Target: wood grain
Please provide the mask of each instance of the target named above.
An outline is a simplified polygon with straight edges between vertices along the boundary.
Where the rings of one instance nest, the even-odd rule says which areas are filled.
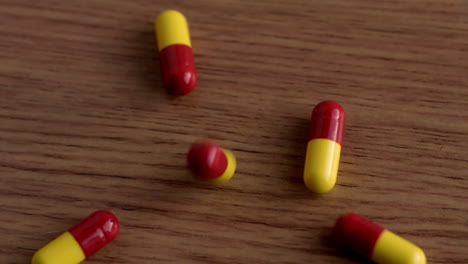
[[[452,0],[375,1],[371,0],[302,0],[280,1],[225,0],[177,1],[149,0],[129,1],[117,0],[44,1],[0,0],[0,263],[27,264],[36,250],[96,209],[109,209],[119,217],[122,226],[119,238],[85,263],[140,263],[363,263],[337,249],[330,239],[330,229],[338,215],[352,211],[365,216],[418,244],[425,250],[430,263],[468,263],[468,28],[468,2]],[[338,184],[329,194],[317,196],[307,191],[301,181],[310,113],[315,104],[326,99],[339,101],[348,113]],[[169,8],[181,10],[189,19],[199,79],[196,91],[183,98],[171,98],[162,90],[152,22],[158,13]],[[232,181],[222,186],[212,186],[194,181],[185,167],[185,156],[191,143],[199,138],[213,138],[238,157],[238,170]]]

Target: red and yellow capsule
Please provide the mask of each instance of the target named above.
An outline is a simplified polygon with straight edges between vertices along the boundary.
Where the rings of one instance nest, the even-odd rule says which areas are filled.
[[[338,219],[333,229],[334,235],[339,245],[361,256],[380,264],[426,264],[426,257],[423,251],[417,246],[363,217],[353,213],[349,213],[342,216]]]
[[[213,141],[206,140],[204,141],[196,142],[191,147],[187,156],[188,166],[197,177],[205,180],[209,180],[215,182],[225,182],[231,179],[236,169],[236,160],[231,151],[222,148]]]
[[[305,163],[304,174],[303,178],[306,186],[312,191],[318,193],[324,193],[329,191],[335,186],[339,164],[344,129],[345,115],[344,109],[338,103],[331,101],[323,101],[316,106],[312,113],[308,139],[308,143]]]
[[[195,87],[197,80],[189,32],[188,24],[184,15],[177,11],[173,10],[167,10],[159,15],[155,22],[155,28],[159,52],[160,66],[162,81],[169,94],[176,96],[180,96],[190,93]]]
[[[80,263],[89,257],[116,238],[119,232],[119,224],[117,218],[110,212],[101,210],[95,212],[63,234],[36,252],[32,259],[32,264],[76,264]]]

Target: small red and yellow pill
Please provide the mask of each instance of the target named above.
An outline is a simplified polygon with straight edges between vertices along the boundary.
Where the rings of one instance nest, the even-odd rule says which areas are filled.
[[[426,257],[424,253],[419,247],[361,216],[353,213],[349,213],[342,216],[338,219],[333,229],[334,235],[339,245],[361,256],[380,264],[426,264]]]
[[[344,131],[345,113],[343,108],[338,103],[331,101],[323,101],[314,108],[312,113],[308,139],[308,142],[303,179],[305,184],[311,191],[318,193],[324,193],[330,191],[334,186],[336,182]]]
[[[162,77],[162,81],[169,94],[176,96],[184,95],[190,93],[195,87],[197,80],[189,31],[188,24],[184,15],[177,11],[173,10],[167,10],[159,15],[155,22],[155,28],[159,52],[160,65],[160,69]]]
[[[209,180],[215,182],[225,182],[231,179],[236,169],[236,160],[231,151],[222,148],[213,141],[205,140],[193,144],[190,149],[187,156],[188,166],[197,177],[205,180]]]
[[[32,264],[77,264],[88,258],[103,247],[115,239],[119,232],[119,224],[117,218],[110,212],[102,210],[95,212],[75,226],[55,239],[35,253],[32,259]]]

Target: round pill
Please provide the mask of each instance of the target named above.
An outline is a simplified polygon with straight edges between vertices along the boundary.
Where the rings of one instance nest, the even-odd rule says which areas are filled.
[[[197,177],[203,179],[218,182],[224,182],[229,180],[234,174],[236,167],[236,160],[231,151],[222,148],[214,142],[209,140],[193,143],[187,155],[188,166]]]

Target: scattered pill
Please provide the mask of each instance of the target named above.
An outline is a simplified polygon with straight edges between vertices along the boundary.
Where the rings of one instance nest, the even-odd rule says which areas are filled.
[[[426,257],[424,253],[419,247],[361,216],[353,213],[349,213],[342,216],[338,219],[334,227],[333,232],[339,245],[363,257],[370,259],[375,262],[381,264],[426,264]]]
[[[331,101],[323,101],[313,109],[311,118],[304,172],[304,181],[307,188],[316,193],[324,193],[329,191],[335,186],[339,164],[344,127],[345,115],[344,109],[338,103]]]
[[[119,224],[117,218],[110,212],[101,210],[95,212],[82,221],[36,252],[32,259],[32,264],[77,264],[88,258],[103,247],[115,239],[119,231]]]
[[[212,141],[207,140],[194,143],[191,147],[187,156],[188,164],[189,167],[196,176],[202,179],[218,182],[227,182],[233,175],[236,168],[236,160],[231,151],[221,148],[219,145]]]
[[[159,15],[155,22],[155,28],[159,52],[160,65],[160,69],[162,76],[162,81],[169,94],[176,96],[180,96],[190,93],[195,87],[197,79],[188,26],[186,19],[180,12],[173,10],[167,10]]]

